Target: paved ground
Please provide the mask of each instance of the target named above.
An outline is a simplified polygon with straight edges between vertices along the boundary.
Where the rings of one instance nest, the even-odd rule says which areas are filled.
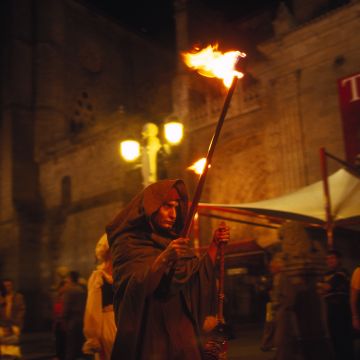
[[[52,359],[54,356],[54,341],[52,333],[24,333],[22,337],[21,344],[21,349],[24,359],[29,360],[39,360],[44,359],[42,360]]]
[[[228,360],[269,360],[273,357],[274,353],[265,353],[259,350],[259,346],[262,333],[262,326],[258,324],[247,324],[249,325],[244,325],[236,332],[235,339],[229,341],[228,354]],[[22,349],[24,360],[48,360],[54,358],[54,339],[50,333],[31,333],[27,334],[24,334],[22,342]]]
[[[260,349],[260,343],[262,335],[263,330],[262,325],[256,324],[249,324],[247,325],[243,325],[236,333],[236,338],[229,341],[228,356],[228,360],[271,360],[274,356],[274,352],[262,352]]]

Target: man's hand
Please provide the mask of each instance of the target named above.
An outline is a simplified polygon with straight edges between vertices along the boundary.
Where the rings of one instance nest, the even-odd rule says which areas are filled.
[[[213,264],[215,265],[217,252],[220,244],[225,244],[229,241],[230,237],[230,227],[226,226],[225,222],[221,222],[218,229],[216,230],[215,230],[214,234],[213,239],[208,249],[208,253],[210,257]]]
[[[227,226],[226,226],[225,222],[221,222],[219,228],[216,230],[215,231],[213,239],[213,242],[218,246],[221,244],[227,244],[230,238],[230,228]]]
[[[170,242],[170,243],[161,255],[163,261],[167,263],[179,260],[189,254],[189,238],[179,238]]]
[[[190,250],[189,245],[189,238],[177,238],[179,239],[172,240],[164,251],[160,253],[153,263],[151,267],[151,276],[148,285],[147,293],[152,294],[158,286],[164,273],[178,260],[189,255]]]

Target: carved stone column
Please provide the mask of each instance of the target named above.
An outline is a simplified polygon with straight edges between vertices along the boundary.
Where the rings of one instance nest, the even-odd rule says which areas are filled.
[[[173,84],[173,113],[180,118],[184,119],[189,111],[189,77],[184,64],[180,56],[178,56],[177,70],[177,74]],[[187,0],[176,0],[174,4],[175,8],[176,39],[176,46],[178,54],[184,51],[188,50],[188,19]]]
[[[284,184],[284,193],[292,191],[306,185],[306,168],[304,142],[304,133],[299,102],[300,100],[298,89],[299,83],[300,73],[290,73],[278,78],[275,83],[276,95],[276,102],[278,121],[279,133],[281,137],[281,154]]]
[[[12,128],[10,118],[3,112],[0,125],[0,222],[9,220],[13,217],[14,213],[12,198],[12,155],[11,151],[12,147]]]
[[[36,123],[35,133],[36,139],[36,156],[41,152],[44,147],[53,143],[63,137],[66,130],[64,111],[64,55],[63,49],[64,35],[64,3],[53,0],[40,3],[42,4],[36,8],[37,17],[34,52],[34,70],[36,93],[35,101]]]

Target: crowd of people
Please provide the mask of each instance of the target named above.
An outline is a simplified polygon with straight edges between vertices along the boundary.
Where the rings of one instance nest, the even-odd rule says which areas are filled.
[[[150,186],[132,200],[129,204],[107,227],[107,233],[102,236],[96,245],[95,252],[98,265],[89,278],[86,289],[84,282],[80,283],[76,272],[70,272],[59,284],[54,305],[54,327],[58,360],[68,360],[91,354],[95,360],[128,359],[200,359],[204,357],[204,345],[199,340],[210,318],[214,320],[210,330],[217,324],[215,310],[216,276],[214,268],[218,243],[229,239],[229,228],[224,225],[216,230],[213,240],[204,256],[199,259],[191,250],[187,239],[178,237],[185,216],[187,196],[183,182],[164,181]],[[355,360],[354,338],[360,329],[359,315],[360,287],[360,267],[356,268],[352,276],[342,265],[340,252],[332,250],[326,254],[327,271],[317,286],[318,295],[324,302],[327,328],[332,350],[329,360]],[[278,256],[270,260],[269,267],[271,277],[264,332],[260,345],[261,351],[273,351],[274,359],[288,359],[283,351],[288,346],[281,343],[288,328],[277,325],[282,299],[281,289],[283,278],[284,261]]]
[[[87,355],[91,355],[97,360],[103,360],[110,359],[111,353],[116,331],[115,320],[113,306],[113,290],[112,265],[109,247],[106,235],[103,235],[96,245],[95,254],[98,264],[96,268],[92,273],[87,283],[79,278],[79,273],[75,271],[71,271],[63,273],[56,289],[56,293],[53,304],[53,330],[55,337],[55,342],[56,358],[59,360],[71,360],[82,358]]]
[[[325,332],[323,333],[328,338],[330,346],[324,348],[322,357],[331,360],[354,360],[359,358],[360,354],[355,345],[360,333],[359,311],[360,307],[360,266],[356,267],[352,275],[342,266],[342,254],[336,250],[329,250],[326,255],[327,271],[316,285],[317,290],[314,294],[317,300],[323,302]],[[284,263],[281,258],[274,258],[270,263],[271,286],[269,288],[269,300],[266,306],[266,314],[263,334],[260,346],[261,351],[274,351],[273,360],[289,359],[289,353],[297,354],[298,350],[294,349],[302,340],[299,327],[299,321],[293,319],[294,307],[298,307],[293,300],[288,303],[289,296],[284,296],[284,288],[288,291],[289,287],[284,286],[284,282],[288,281],[283,273]],[[312,338],[313,346],[320,346],[320,339]],[[308,318],[309,314],[299,312],[301,317]],[[304,355],[301,359],[312,359]],[[290,345],[291,339],[296,340]]]
[[[107,233],[102,236],[96,245],[95,254],[99,264],[89,278],[86,289],[78,281],[78,274],[72,271],[59,284],[54,305],[54,332],[56,336],[57,359],[62,360],[73,360],[83,355],[91,355],[100,360],[119,359],[202,359],[205,349],[200,339],[204,324],[208,333],[218,322],[213,320],[213,326],[209,328],[209,319],[216,319],[216,274],[215,267],[218,245],[229,240],[229,229],[224,223],[216,230],[208,250],[199,258],[190,247],[188,239],[179,235],[183,227],[188,207],[188,197],[185,185],[182,181],[163,180],[150,185],[134,198],[114,219],[107,227]]]
[[[87,282],[75,271],[63,271],[54,292],[53,303],[53,331],[56,341],[56,360],[73,360],[89,356],[96,360],[124,359],[151,360],[189,360],[204,359],[209,351],[216,353],[218,347],[203,343],[205,329],[209,334],[223,319],[218,317],[216,304],[217,276],[216,263],[219,245],[227,243],[230,237],[229,227],[222,223],[215,231],[208,247],[201,255],[195,254],[189,243],[189,239],[181,235],[188,209],[188,193],[182,180],[162,180],[148,186],[136,196],[129,203],[106,227],[106,232],[99,240],[95,248],[97,264]],[[333,250],[326,255],[328,270],[321,281],[316,284],[318,296],[312,298],[325,304],[327,330],[332,355],[324,355],[327,360],[355,360],[353,343],[354,335],[360,331],[360,267],[356,268],[352,276],[342,267],[340,252]],[[283,274],[284,262],[278,256],[270,262],[272,285],[270,289],[264,333],[260,346],[263,351],[274,351],[274,360],[289,360],[289,333],[294,330],[289,309],[289,294],[284,294],[284,288],[296,292]],[[21,358],[19,340],[24,320],[25,306],[23,296],[14,290],[12,281],[8,279],[2,281],[0,301],[0,355],[7,354],[16,358]],[[314,311],[313,318],[321,316]]]

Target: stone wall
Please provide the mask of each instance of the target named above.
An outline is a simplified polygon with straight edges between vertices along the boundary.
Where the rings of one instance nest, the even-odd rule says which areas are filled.
[[[139,178],[139,172],[123,162],[119,155],[119,142],[128,136],[139,137],[142,123],[146,121],[160,121],[163,115],[169,112],[169,99],[163,95],[169,93],[165,80],[170,67],[169,55],[123,29],[113,22],[88,10],[76,2],[67,1],[62,11],[66,15],[57,20],[58,31],[53,34],[62,32],[62,40],[58,44],[50,39],[43,39],[49,44],[39,56],[46,60],[47,53],[61,53],[60,59],[50,60],[48,65],[39,67],[39,86],[49,86],[42,99],[47,103],[40,106],[42,112],[37,118],[37,156],[40,166],[40,181],[46,216],[44,238],[51,248],[48,256],[53,274],[57,266],[63,265],[80,271],[87,278],[93,265],[93,247],[117,209],[142,185],[131,180]],[[44,18],[43,26],[54,26],[50,20]],[[59,135],[54,138],[48,137],[48,133]],[[148,118],[135,117],[136,112]],[[55,118],[49,113],[54,109]],[[39,9],[44,16],[46,10]],[[59,121],[63,124],[58,129]],[[154,86],[157,82],[156,92]]]
[[[29,0],[2,1],[1,24],[4,29],[1,68],[2,87],[1,96],[0,137],[1,142],[0,163],[0,276],[11,276],[15,281],[16,287],[24,293],[28,307],[27,322],[34,328],[43,327],[45,318],[49,316],[49,288],[54,281],[56,268],[61,265],[79,271],[86,279],[94,266],[94,248],[106,225],[120,208],[141,187],[140,170],[121,161],[118,149],[120,141],[130,136],[139,138],[142,124],[148,121],[159,123],[171,112],[171,85],[172,55],[160,48],[129,32],[114,21],[93,12],[80,2],[71,0],[34,2]]]
[[[331,153],[344,159],[344,144],[338,98],[337,79],[358,72],[360,60],[360,49],[358,45],[360,38],[358,15],[359,3],[353,2],[302,25],[290,27],[287,33],[276,36],[263,43],[259,44],[258,48],[265,57],[252,63],[249,70],[254,80],[248,87],[241,79],[234,95],[208,177],[203,201],[219,203],[234,203],[249,202],[279,196],[314,182],[320,180],[320,165],[319,148],[324,147]],[[186,120],[190,129],[188,165],[196,158],[205,156],[225,95],[219,91],[214,99],[211,89],[217,80],[211,79],[204,80],[200,75],[191,75],[187,81],[189,98],[196,95],[203,105],[191,112],[191,101],[185,102],[189,110]],[[276,238],[277,234],[263,235],[263,231],[244,225],[232,225],[237,240],[251,236]],[[339,164],[329,160],[329,174],[339,169]],[[196,179],[190,176],[189,180],[195,183]],[[197,88],[206,89],[201,92]],[[240,42],[238,46],[242,51]]]

